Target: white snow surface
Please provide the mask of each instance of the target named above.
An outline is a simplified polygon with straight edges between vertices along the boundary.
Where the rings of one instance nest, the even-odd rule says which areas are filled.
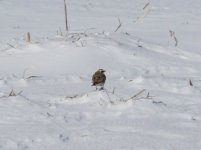
[[[65,35],[63,0],[0,0],[0,114],[0,150],[201,150],[201,144],[201,27],[201,0],[125,0],[67,0],[68,10],[69,33]],[[100,68],[105,69],[107,78],[104,91],[96,91],[91,85],[91,78],[94,72]],[[26,32],[31,32],[31,42],[27,43],[23,40]],[[178,44],[170,35],[169,30],[174,31]],[[119,24],[118,18],[123,25],[115,32]]]

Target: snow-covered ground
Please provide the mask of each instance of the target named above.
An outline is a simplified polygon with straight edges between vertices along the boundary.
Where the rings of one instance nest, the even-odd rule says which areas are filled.
[[[186,1],[182,0],[129,0],[125,1],[117,0],[68,0],[69,25],[70,29],[68,36],[64,36],[64,18],[63,0],[0,0],[0,113],[0,150],[136,150],[201,150],[201,49],[201,1],[197,0]],[[91,77],[98,68],[105,68],[107,78],[104,91],[96,91],[91,85]],[[24,36],[26,32],[31,32],[31,43],[25,43]],[[118,18],[123,25],[115,32],[119,24]],[[170,32],[176,34],[170,38]]]

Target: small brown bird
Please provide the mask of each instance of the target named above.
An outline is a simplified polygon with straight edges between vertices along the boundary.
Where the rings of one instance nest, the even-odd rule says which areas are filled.
[[[97,70],[93,75],[92,78],[92,86],[96,86],[96,90],[97,90],[97,86],[100,86],[100,90],[103,90],[104,89],[104,85],[106,80],[106,77],[104,73],[106,71],[102,69]]]

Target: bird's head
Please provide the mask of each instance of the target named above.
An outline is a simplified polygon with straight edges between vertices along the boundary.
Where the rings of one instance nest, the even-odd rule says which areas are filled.
[[[105,70],[101,69],[98,70],[102,73],[107,72]]]

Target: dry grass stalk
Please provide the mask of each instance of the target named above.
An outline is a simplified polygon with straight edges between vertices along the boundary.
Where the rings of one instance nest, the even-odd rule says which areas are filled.
[[[178,45],[178,41],[176,37],[175,32],[171,30],[169,30],[170,35],[171,39],[173,39],[175,42],[175,47],[179,46]]]
[[[118,20],[119,24],[117,28],[114,32],[117,32],[120,28],[122,25],[121,21],[120,20],[118,16]]]
[[[145,89],[142,90],[130,98],[130,99],[134,99],[135,98],[144,92],[145,92]]]
[[[193,86],[193,84],[191,80],[189,80],[189,85],[192,86]]]
[[[12,48],[16,48],[14,46],[9,43],[6,44]]]
[[[16,96],[16,94],[13,89],[12,89],[10,93],[9,92],[9,96]]]
[[[31,41],[31,37],[30,32],[27,32],[25,37],[25,41],[29,43]]]
[[[148,2],[148,4],[147,2],[143,8],[144,11],[150,4],[150,2]]]
[[[66,35],[68,31],[68,25],[67,12],[67,7],[66,0],[64,0],[64,7],[65,15],[65,19],[66,31]]]
[[[148,16],[151,11],[151,3],[149,2],[145,4],[143,8],[143,11],[142,15],[138,16],[136,20],[137,21],[133,21],[136,22],[141,21],[141,22]]]

